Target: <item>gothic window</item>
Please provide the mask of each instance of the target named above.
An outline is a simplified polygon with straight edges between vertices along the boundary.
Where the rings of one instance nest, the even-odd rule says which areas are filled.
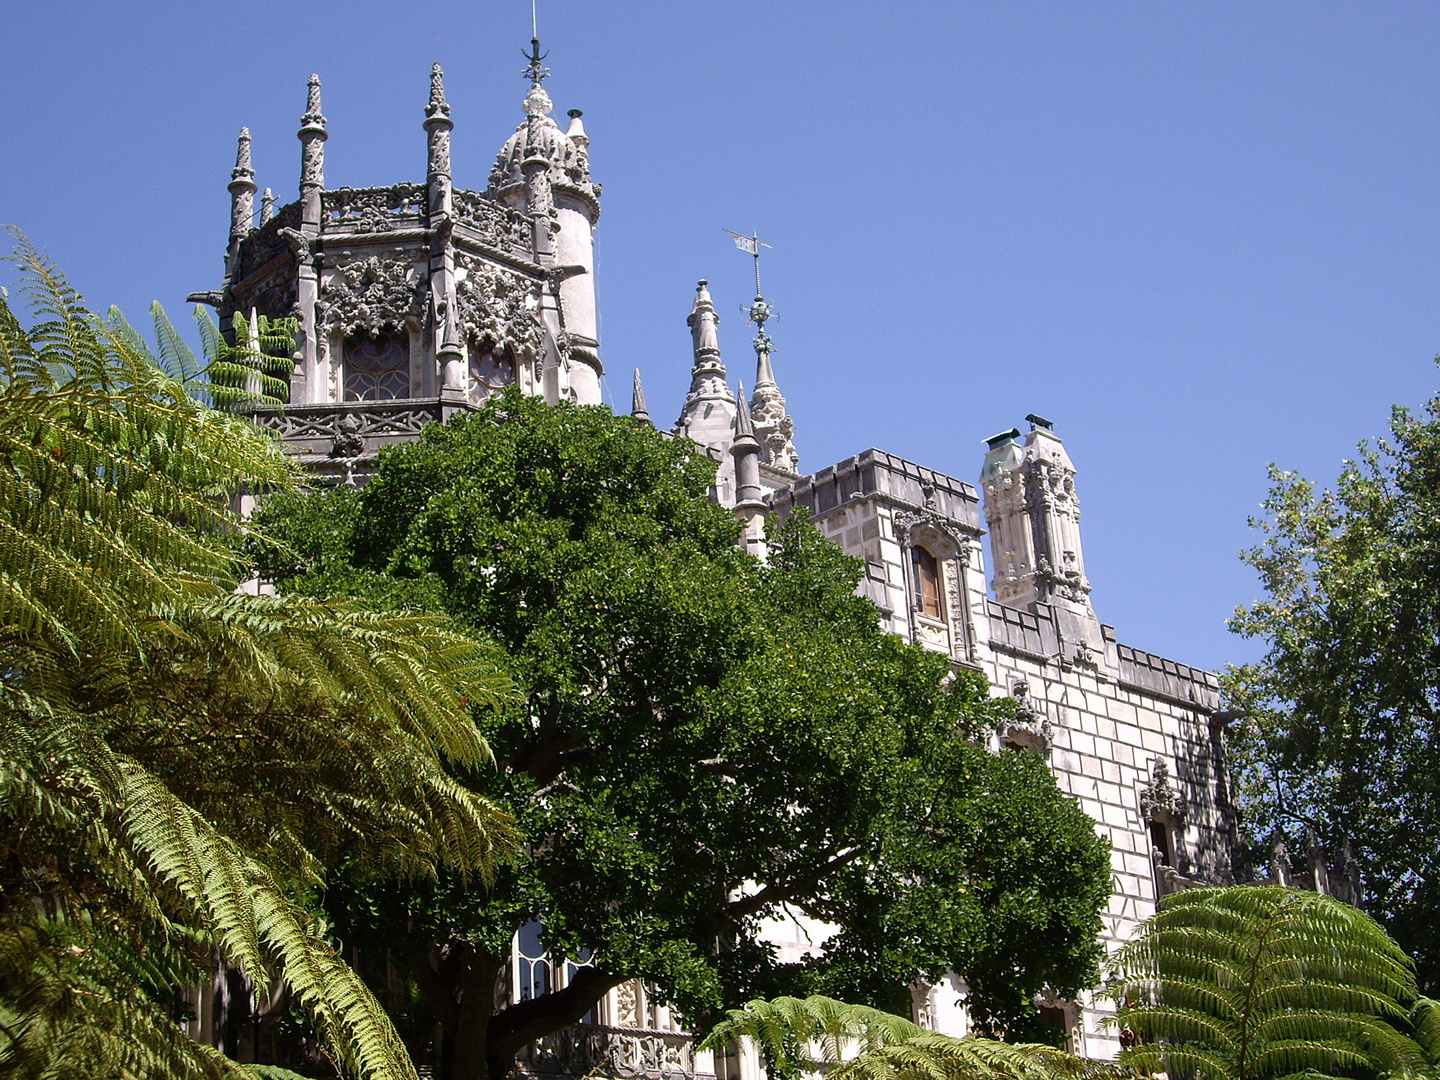
[[[926,548],[917,546],[912,549],[914,558],[917,595],[917,608],[921,614],[938,619],[943,618],[940,565],[935,555]]]
[[[1174,867],[1174,852],[1173,837],[1169,821],[1152,819],[1148,823],[1150,839],[1153,851],[1158,854],[1161,866]]]
[[[372,401],[408,398],[410,385],[408,343],[403,336],[382,333],[375,336],[361,335],[346,340],[344,348],[344,398],[348,401]]]
[[[469,351],[469,401],[478,405],[486,401],[492,394],[516,381],[514,362],[508,350],[486,346],[482,348],[472,346]]]
[[[525,1001],[540,997],[551,990],[551,975],[549,958],[540,941],[541,924],[537,921],[531,921],[523,926],[517,935],[515,946],[516,954],[516,1000]]]

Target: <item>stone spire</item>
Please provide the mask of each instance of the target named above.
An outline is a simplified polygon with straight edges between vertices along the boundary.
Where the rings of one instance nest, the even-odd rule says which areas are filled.
[[[730,445],[736,412],[718,342],[718,318],[705,280],[701,279],[687,324],[691,327],[693,351],[692,383],[675,429],[676,433],[690,438],[700,444],[724,450]]]
[[[762,445],[765,462],[776,468],[792,473],[796,472],[799,458],[793,441],[794,423],[787,411],[786,402],[776,384],[771,360],[772,342],[764,328],[764,319],[769,317],[768,304],[758,296],[751,310],[752,318],[759,323],[760,329],[754,342],[757,355],[757,373],[754,394],[750,402],[757,437]],[[756,318],[755,311],[764,307],[764,317]]]
[[[262,193],[260,223],[262,227],[274,218],[275,212],[275,199],[272,190],[267,186]]]
[[[324,188],[324,143],[328,137],[325,118],[321,110],[321,83],[317,74],[312,74],[308,81],[307,106],[297,135],[302,143],[302,167],[300,183],[300,192],[302,203],[302,228],[308,232],[318,232],[321,213],[321,194]]]
[[[238,141],[236,162],[228,188],[232,198],[232,219],[230,232],[232,244],[246,236],[253,226],[254,197],[257,187],[251,160],[251,139],[249,128],[241,128]]]
[[[430,95],[423,126],[428,136],[428,164],[427,171],[428,209],[432,218],[450,214],[451,207],[451,170],[450,133],[453,127],[443,85],[443,70],[437,61],[432,67]]]
[[[632,405],[631,416],[653,425],[647,408],[641,378],[640,371],[637,367],[634,372],[632,395]]]

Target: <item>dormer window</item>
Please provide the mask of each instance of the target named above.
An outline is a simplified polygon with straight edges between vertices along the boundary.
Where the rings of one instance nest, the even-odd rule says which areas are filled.
[[[937,619],[943,619],[940,565],[938,560],[932,552],[923,547],[916,546],[912,549],[914,558],[917,598],[917,609],[921,614]]]

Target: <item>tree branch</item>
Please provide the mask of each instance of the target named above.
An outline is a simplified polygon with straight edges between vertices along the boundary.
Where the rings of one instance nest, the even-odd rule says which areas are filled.
[[[578,1022],[608,990],[625,981],[626,976],[617,976],[594,967],[577,968],[567,987],[510,1006],[490,1020],[487,1052],[492,1076],[502,1076],[517,1053],[527,1044]]]
[[[773,903],[794,900],[797,895],[812,889],[832,873],[855,861],[865,852],[862,847],[854,847],[836,856],[805,874],[787,883],[767,885],[757,893],[729,902],[725,907],[723,913],[728,919],[737,920],[756,913]]]

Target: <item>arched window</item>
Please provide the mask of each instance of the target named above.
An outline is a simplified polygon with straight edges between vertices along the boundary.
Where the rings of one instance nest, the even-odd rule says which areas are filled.
[[[917,546],[912,548],[914,560],[917,595],[917,606],[920,613],[938,619],[943,618],[940,565],[935,555],[924,547]]]
[[[472,346],[469,351],[469,400],[475,404],[482,404],[495,392],[516,381],[515,366],[509,351],[499,347],[478,347]]]
[[[408,398],[410,388],[408,343],[403,336],[382,333],[372,337],[363,334],[346,340],[344,348],[344,398],[348,401],[370,401]]]

